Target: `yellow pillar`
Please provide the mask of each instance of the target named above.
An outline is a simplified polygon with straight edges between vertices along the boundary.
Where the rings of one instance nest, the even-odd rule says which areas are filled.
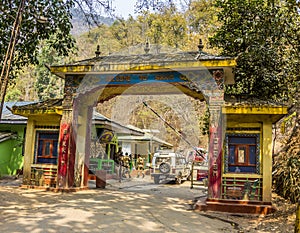
[[[263,125],[263,132],[262,149],[263,147],[262,156],[262,162],[263,182],[262,197],[262,201],[267,202],[271,202],[272,198],[272,188],[271,190],[272,182],[272,123],[270,122],[264,122]]]
[[[23,184],[26,185],[30,185],[31,175],[31,164],[33,163],[34,155],[34,148],[35,132],[34,130],[35,126],[35,121],[33,120],[28,119],[26,133],[26,140],[24,152],[24,156],[23,175]]]

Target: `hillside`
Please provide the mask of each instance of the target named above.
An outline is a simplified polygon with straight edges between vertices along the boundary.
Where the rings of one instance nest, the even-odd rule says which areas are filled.
[[[96,27],[96,24],[92,25],[89,26],[86,22],[85,16],[83,12],[80,10],[76,8],[75,7],[72,11],[72,20],[71,20],[73,27],[71,31],[71,34],[74,36],[78,36],[84,33],[89,31],[92,28]],[[97,15],[97,19],[98,19],[100,23],[110,26],[114,21],[114,19],[110,17],[98,16]]]

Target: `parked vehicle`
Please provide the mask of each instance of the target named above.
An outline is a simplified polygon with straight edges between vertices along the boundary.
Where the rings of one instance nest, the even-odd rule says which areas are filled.
[[[187,156],[187,160],[188,160],[190,165],[191,165],[191,187],[192,189],[194,185],[202,185],[207,186],[208,172],[208,161],[207,152],[205,149],[201,148],[196,148],[197,152],[194,150],[189,152]]]
[[[191,172],[190,166],[188,164],[185,157],[179,154],[173,152],[167,151],[162,151],[155,153],[152,160],[152,171],[151,175],[154,179],[154,184],[158,184],[162,181],[166,182],[170,181],[174,181],[178,184],[179,184],[184,180],[186,180],[190,178]]]

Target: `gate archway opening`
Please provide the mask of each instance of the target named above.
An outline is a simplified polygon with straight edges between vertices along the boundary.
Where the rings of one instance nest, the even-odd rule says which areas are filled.
[[[74,174],[80,172],[82,179],[79,186],[86,187],[88,180],[89,149],[86,145],[90,144],[91,117],[93,107],[97,104],[119,95],[143,95],[156,94],[154,95],[181,93],[192,97],[201,101],[205,101],[209,105],[210,113],[209,176],[209,197],[216,198],[220,196],[221,171],[222,128],[221,115],[221,107],[224,102],[223,87],[224,83],[233,83],[232,69],[235,64],[234,58],[220,57],[209,55],[200,50],[195,52],[160,53],[154,54],[148,53],[128,56],[112,55],[94,58],[65,66],[52,66],[51,71],[65,79],[65,97],[63,103],[63,112],[61,124],[60,135],[70,134],[70,141],[61,144],[69,143],[72,148],[67,155],[61,148],[58,166],[58,188],[67,188],[74,183]]]

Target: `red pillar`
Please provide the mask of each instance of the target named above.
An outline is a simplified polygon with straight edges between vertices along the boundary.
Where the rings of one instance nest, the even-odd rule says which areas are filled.
[[[68,186],[67,178],[68,170],[68,160],[69,156],[70,140],[70,133],[71,125],[67,123],[62,123],[60,127],[59,146],[58,168],[58,187],[60,188],[64,188]]]
[[[75,161],[76,143],[76,139],[74,131],[72,122],[73,116],[73,110],[64,110],[63,113],[62,119],[60,127],[59,144],[58,169],[57,180],[57,188],[70,188],[74,186],[74,167]]]
[[[221,196],[221,179],[222,157],[222,128],[219,126],[213,127],[215,126],[211,126],[210,128],[209,147],[209,169],[208,198],[220,198]]]
[[[221,110],[223,102],[223,96],[221,92],[221,95],[216,97],[210,101],[209,107],[210,109],[210,129],[209,134],[210,132],[209,139],[209,166],[208,189],[208,198],[216,199],[221,198],[221,193],[222,171],[222,158],[223,136],[222,112]]]

